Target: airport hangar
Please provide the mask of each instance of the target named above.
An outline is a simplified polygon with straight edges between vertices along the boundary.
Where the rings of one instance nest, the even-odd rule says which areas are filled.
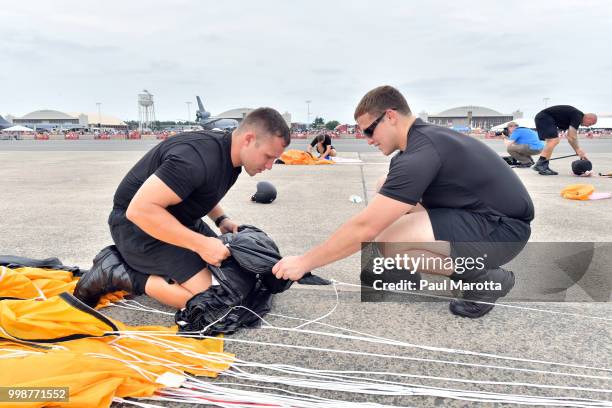
[[[524,117],[520,109],[510,114],[501,113],[492,109],[480,106],[469,106],[462,106],[449,109],[436,114],[431,115],[426,112],[422,112],[418,115],[423,120],[440,126],[458,128],[468,127],[473,129],[478,128],[487,130],[494,126],[516,119]]]
[[[7,120],[15,125],[21,125],[36,130],[46,129],[47,130],[67,130],[74,129],[78,130],[83,129],[99,128],[104,129],[127,130],[127,124],[120,119],[109,115],[101,115],[97,113],[68,113],[55,110],[38,110],[29,113],[21,117],[14,117],[7,114]]]

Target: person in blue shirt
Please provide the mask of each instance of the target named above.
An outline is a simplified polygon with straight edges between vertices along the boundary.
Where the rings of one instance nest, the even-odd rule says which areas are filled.
[[[507,152],[520,164],[516,167],[530,167],[534,165],[534,162],[532,156],[540,154],[545,146],[545,143],[539,139],[538,135],[534,130],[523,127],[519,127],[516,122],[510,122],[507,127],[508,138],[504,141],[507,147]]]

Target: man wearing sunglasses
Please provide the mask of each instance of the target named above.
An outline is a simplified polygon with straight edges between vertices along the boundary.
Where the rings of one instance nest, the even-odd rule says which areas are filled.
[[[346,222],[324,242],[300,256],[285,257],[272,270],[278,278],[299,280],[306,272],[346,257],[358,251],[362,243],[376,241],[385,258],[405,255],[417,257],[425,253],[427,257],[452,260],[451,265],[421,269],[422,272],[448,276],[453,282],[467,283],[470,289],[464,290],[462,298],[451,301],[449,310],[456,315],[473,318],[481,317],[490,311],[498,298],[506,295],[514,285],[514,274],[500,267],[512,259],[522,250],[530,235],[530,223],[534,216],[533,204],[527,191],[518,177],[496,153],[480,141],[449,129],[424,122],[413,115],[405,99],[397,89],[384,85],[368,92],[357,106],[354,116],[367,139],[368,144],[375,146],[386,156],[399,151],[391,160],[387,177],[379,183],[378,192],[366,208]],[[459,259],[480,258],[482,263],[467,270],[459,270]]]

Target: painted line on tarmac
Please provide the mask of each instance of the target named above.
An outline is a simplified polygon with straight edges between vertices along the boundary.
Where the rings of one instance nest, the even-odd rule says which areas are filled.
[[[365,181],[365,176],[364,172],[363,165],[361,165],[360,168],[361,177],[363,193],[364,198],[365,206],[368,206],[369,202],[367,189]],[[359,159],[361,160],[361,156],[360,153],[357,153]]]

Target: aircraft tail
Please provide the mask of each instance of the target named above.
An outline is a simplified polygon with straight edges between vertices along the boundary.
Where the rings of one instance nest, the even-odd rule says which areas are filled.
[[[201,121],[206,119],[210,116],[210,112],[207,112],[204,107],[200,97],[196,96],[198,106],[198,110],[196,112],[196,119],[197,121]]]

